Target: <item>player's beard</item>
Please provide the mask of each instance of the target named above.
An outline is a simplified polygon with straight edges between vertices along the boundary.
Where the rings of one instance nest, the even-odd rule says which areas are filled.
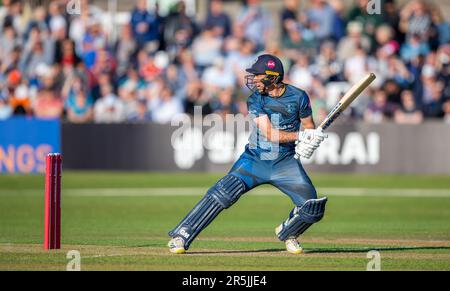
[[[262,87],[257,86],[257,91],[261,94],[267,94],[268,92],[268,88],[266,86],[262,85]]]

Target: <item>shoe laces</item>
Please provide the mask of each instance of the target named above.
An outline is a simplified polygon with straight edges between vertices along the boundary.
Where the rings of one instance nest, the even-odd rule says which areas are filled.
[[[177,238],[172,239],[170,243],[172,245],[170,246],[177,247],[184,246],[184,240],[181,238],[179,237],[175,237]]]
[[[297,239],[292,238],[288,240],[290,241],[289,242],[293,244],[294,246],[299,247],[300,247],[300,245]]]

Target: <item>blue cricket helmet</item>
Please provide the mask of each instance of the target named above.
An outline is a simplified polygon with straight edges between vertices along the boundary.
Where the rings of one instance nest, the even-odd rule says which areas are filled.
[[[250,73],[250,75],[245,76],[246,80],[246,84],[249,89],[254,92],[256,90],[256,86],[254,80],[254,75],[267,75],[261,81],[266,88],[270,87],[275,84],[282,83],[284,76],[284,70],[283,65],[280,59],[273,55],[268,54],[264,54],[259,56],[254,62],[251,67],[246,69],[246,72]]]

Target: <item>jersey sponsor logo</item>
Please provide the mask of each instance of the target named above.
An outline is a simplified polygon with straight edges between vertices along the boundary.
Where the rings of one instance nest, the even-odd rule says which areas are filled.
[[[296,112],[296,105],[294,104],[287,104],[286,107],[286,111],[290,114],[294,114],[292,113]]]
[[[275,129],[282,130],[289,130],[294,128],[296,127],[292,124],[287,124],[285,125],[281,125],[277,128]]]
[[[273,60],[269,60],[267,63],[267,67],[270,69],[274,69],[275,67],[275,62]]]

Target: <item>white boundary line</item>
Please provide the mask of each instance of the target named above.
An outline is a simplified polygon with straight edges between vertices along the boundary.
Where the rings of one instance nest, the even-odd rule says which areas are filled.
[[[107,188],[67,189],[63,189],[62,195],[72,197],[154,197],[193,196],[201,196],[205,194],[208,189],[207,187],[195,187],[175,188],[170,187],[166,188]],[[433,197],[450,198],[450,189],[420,189],[416,188],[412,189],[378,188],[319,188],[316,189],[320,196],[366,197],[419,197],[428,198]],[[273,187],[269,188],[255,188],[245,195],[258,196],[275,196],[284,195],[277,189]],[[35,190],[12,190],[0,190],[0,196],[27,195],[35,195],[43,191]]]

